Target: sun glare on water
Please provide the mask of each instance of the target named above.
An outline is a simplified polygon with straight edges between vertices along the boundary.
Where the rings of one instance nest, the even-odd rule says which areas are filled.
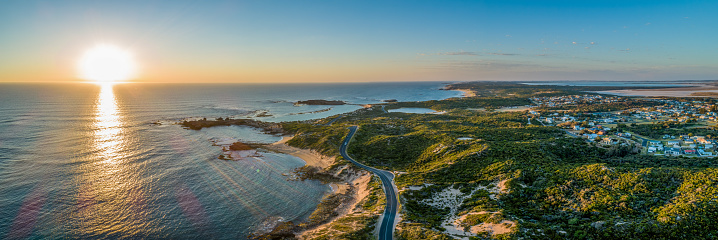
[[[130,52],[114,45],[106,44],[99,44],[85,52],[81,58],[78,65],[80,76],[83,79],[99,82],[113,82],[129,80],[135,77],[137,67],[132,55]]]

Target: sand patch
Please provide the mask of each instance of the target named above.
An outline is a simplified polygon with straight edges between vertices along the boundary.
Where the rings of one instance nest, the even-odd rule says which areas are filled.
[[[326,223],[305,231],[300,232],[295,235],[300,239],[309,239],[313,236],[320,235],[317,233],[321,232],[325,233],[329,231],[338,231],[331,228],[334,222],[346,216],[357,214],[370,214],[362,212],[360,207],[358,206],[360,202],[368,196],[371,192],[368,186],[372,176],[372,174],[362,171],[361,172],[350,174],[346,183],[336,185],[343,185],[346,187],[345,191],[351,191],[352,197],[349,201],[343,203],[337,211],[339,215],[330,221]]]
[[[401,189],[404,190],[412,190],[410,191],[420,190],[424,188],[426,186],[430,186],[434,184],[424,183],[423,185],[419,185],[419,186],[416,185],[412,186],[408,186]]]
[[[312,150],[306,149],[302,149],[290,146],[285,143],[290,140],[294,137],[292,136],[283,136],[281,140],[272,144],[266,145],[262,147],[264,148],[298,157],[305,161],[307,166],[311,166],[318,167],[324,169],[330,166],[335,162],[335,158],[331,157],[325,156]]]
[[[468,89],[455,89],[453,90],[460,91],[464,94],[463,95],[462,97],[475,97],[476,95],[477,94],[473,91]]]
[[[512,107],[502,107],[496,110],[496,111],[501,112],[513,112],[529,110],[530,108],[526,106],[514,106]]]
[[[462,193],[459,189],[454,189],[453,187],[449,187],[436,194],[430,199],[424,200],[423,203],[439,208],[449,207],[450,211],[447,219],[442,222],[441,226],[447,229],[443,232],[451,235],[456,238],[469,240],[470,236],[476,236],[470,232],[463,231],[463,227],[461,227],[455,223],[458,218],[456,215],[458,208],[464,200],[470,197],[476,190],[466,194]]]
[[[350,187],[347,183],[342,183],[336,184],[338,183],[334,183],[330,184],[330,188],[331,188],[333,193],[342,194],[346,194]]]
[[[507,193],[509,192],[508,187],[506,184],[508,180],[502,180],[497,183],[497,187],[500,193]]]
[[[496,235],[509,233],[512,232],[512,228],[517,225],[516,224],[515,222],[506,220],[504,220],[497,224],[495,223],[489,223],[485,222],[481,224],[474,226],[470,228],[470,232],[477,234],[481,232],[487,232],[492,235]]]
[[[449,235],[457,239],[462,239],[466,240],[482,232],[487,232],[492,235],[508,233],[516,226],[515,222],[507,220],[502,220],[499,224],[494,224],[485,222],[477,225],[471,226],[466,231],[462,224],[468,216],[479,214],[501,214],[498,212],[492,212],[484,211],[467,213],[462,215],[458,215],[458,209],[462,202],[476,193],[481,190],[486,191],[490,193],[488,197],[493,200],[497,200],[499,196],[510,192],[507,182],[509,180],[501,180],[487,186],[478,186],[469,193],[463,194],[460,190],[449,187],[437,193],[430,199],[422,200],[423,203],[439,208],[444,208],[448,207],[450,210],[448,216],[441,225],[445,229],[444,233]],[[421,190],[425,185],[419,186],[406,186],[404,190]]]

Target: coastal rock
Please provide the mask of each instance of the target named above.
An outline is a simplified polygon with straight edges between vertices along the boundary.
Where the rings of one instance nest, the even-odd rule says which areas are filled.
[[[226,126],[237,125],[248,126],[262,129],[265,133],[274,134],[280,133],[284,133],[284,132],[280,125],[276,123],[271,123],[259,121],[248,119],[231,119],[229,118],[213,120],[208,120],[205,118],[200,120],[186,121],[186,120],[180,123],[183,127],[194,130],[199,130],[203,128],[218,126]]]
[[[236,142],[229,146],[230,151],[231,150],[236,151],[250,150],[253,150],[254,148],[244,143],[240,142]]]

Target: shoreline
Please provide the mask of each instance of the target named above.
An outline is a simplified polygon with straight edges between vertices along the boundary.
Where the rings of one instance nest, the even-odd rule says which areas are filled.
[[[316,232],[331,226],[335,221],[353,213],[356,205],[370,194],[366,191],[372,175],[364,171],[350,172],[342,171],[347,168],[346,166],[341,168],[335,173],[330,173],[343,180],[326,184],[332,189],[323,195],[325,197],[336,194],[349,195],[348,199],[342,202],[339,208],[335,209],[337,215],[327,222],[322,224],[310,227],[303,227],[293,232],[298,239],[304,239]],[[284,135],[281,140],[271,144],[262,146],[261,148],[297,157],[301,159],[305,162],[305,166],[316,167],[325,170],[336,162],[336,157],[331,157],[321,154],[309,149],[303,149],[290,146],[286,143],[294,137]],[[318,202],[317,206],[322,204]],[[269,232],[273,231],[270,228]]]
[[[302,149],[290,146],[286,143],[295,136],[282,136],[282,139],[279,141],[271,144],[265,145],[261,147],[266,149],[294,156],[299,158],[304,161],[306,166],[318,167],[324,169],[330,166],[335,162],[336,158],[323,155],[312,150],[308,149]]]
[[[473,91],[469,89],[453,89],[451,90],[459,91],[463,93],[463,96],[461,97],[475,97],[476,95],[477,94]]]

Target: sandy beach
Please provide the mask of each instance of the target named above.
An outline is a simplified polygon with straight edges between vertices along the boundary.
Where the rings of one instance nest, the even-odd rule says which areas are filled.
[[[283,136],[282,140],[269,145],[263,146],[266,149],[283,153],[298,157],[305,161],[306,165],[311,166],[318,167],[324,169],[330,166],[335,162],[335,158],[322,155],[312,150],[306,149],[302,149],[290,146],[285,144],[294,137],[292,136]]]
[[[350,214],[358,214],[357,210],[357,205],[365,198],[369,195],[368,185],[372,175],[365,171],[351,171],[346,165],[337,169],[333,174],[343,180],[342,182],[330,183],[330,187],[332,190],[331,194],[351,194],[349,200],[341,204],[339,208],[335,210],[339,215],[327,223],[296,233],[300,239],[304,239],[312,235],[318,231],[326,230],[334,221]],[[294,136],[283,136],[282,140],[272,144],[263,146],[266,149],[283,153],[298,157],[305,161],[306,165],[326,169],[335,162],[335,158],[320,154],[312,150],[293,147],[286,144]]]
[[[463,97],[472,97],[476,96],[475,92],[471,90],[467,89],[455,89],[453,90],[460,91],[463,93]]]
[[[351,176],[343,183],[341,183],[335,191],[335,193],[343,194],[348,191],[352,196],[350,200],[342,204],[336,211],[339,215],[327,223],[318,226],[298,233],[297,235],[299,239],[309,239],[313,236],[317,235],[318,232],[327,231],[339,231],[330,228],[335,221],[349,215],[354,215],[365,214],[357,210],[359,209],[357,205],[370,194],[368,187],[369,182],[372,176],[370,173],[365,172],[362,174],[356,174]]]

